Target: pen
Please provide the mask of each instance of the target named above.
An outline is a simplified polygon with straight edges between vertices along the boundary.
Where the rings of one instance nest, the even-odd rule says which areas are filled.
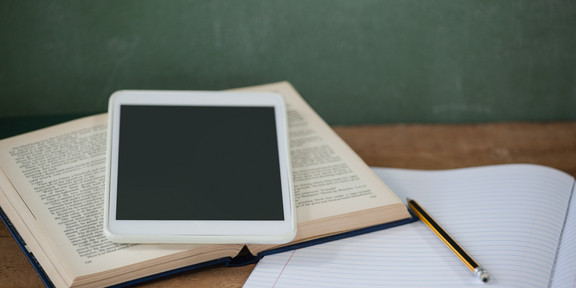
[[[407,200],[409,208],[417,215],[419,219],[423,221],[450,249],[468,268],[478,278],[484,283],[488,282],[489,278],[488,272],[482,268],[459,246],[457,242],[452,239],[447,232],[445,232],[442,228],[417,202],[413,200],[408,198]]]

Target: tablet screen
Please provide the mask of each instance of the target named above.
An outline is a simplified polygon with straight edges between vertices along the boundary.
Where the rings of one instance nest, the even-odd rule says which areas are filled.
[[[284,216],[274,107],[181,106],[159,105],[120,105],[120,115],[116,220],[283,220]]]

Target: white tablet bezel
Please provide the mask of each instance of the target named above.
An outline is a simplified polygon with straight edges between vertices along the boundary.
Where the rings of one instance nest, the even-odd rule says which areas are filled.
[[[257,92],[250,93],[242,92],[175,91],[150,91],[124,90],[116,92],[110,97],[108,114],[108,123],[106,187],[104,217],[104,232],[107,238],[115,242],[128,243],[240,243],[273,244],[290,242],[296,234],[296,221],[294,199],[290,167],[287,120],[285,103],[281,95],[273,93]],[[284,220],[280,221],[222,221],[218,220],[202,221],[179,220],[175,221],[163,220],[154,221],[148,220],[116,220],[116,192],[118,162],[119,128],[121,119],[120,110],[121,105],[139,105],[172,106],[176,105],[191,106],[224,106],[273,107],[275,111],[275,116],[281,179]],[[222,174],[225,178],[225,166]]]

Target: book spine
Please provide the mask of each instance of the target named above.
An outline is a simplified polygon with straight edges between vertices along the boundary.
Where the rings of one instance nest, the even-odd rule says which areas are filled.
[[[307,247],[323,243],[337,240],[364,234],[377,231],[391,228],[411,223],[418,221],[417,217],[411,213],[411,218],[404,219],[396,221],[363,228],[351,231],[328,236],[298,243],[261,252],[257,255],[258,260],[264,257],[264,256]]]
[[[138,284],[157,279],[184,272],[213,266],[218,265],[225,265],[232,260],[230,257],[225,257],[223,258],[217,259],[184,267],[164,272],[152,275],[137,279],[111,286],[109,287],[117,288],[122,287],[126,287]]]
[[[54,286],[50,279],[45,272],[42,267],[34,256],[27,248],[25,241],[21,237],[7,216],[0,207],[0,217],[17,243],[35,270],[38,274],[45,286],[49,288],[53,288]]]

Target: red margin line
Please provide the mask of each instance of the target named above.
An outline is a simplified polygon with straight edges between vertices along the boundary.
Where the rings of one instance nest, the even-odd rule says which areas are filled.
[[[282,275],[286,267],[294,255],[296,251],[294,249],[293,251],[289,258],[284,265],[281,271],[273,285],[272,288],[274,288]]]

